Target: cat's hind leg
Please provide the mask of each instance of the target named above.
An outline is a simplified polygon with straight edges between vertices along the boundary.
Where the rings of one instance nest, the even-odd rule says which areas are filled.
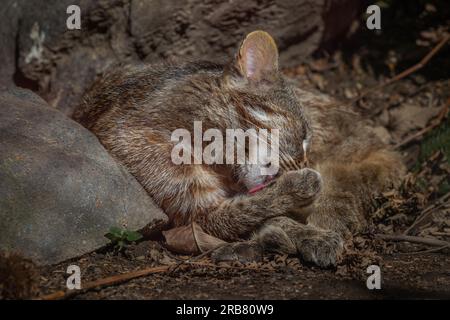
[[[253,236],[250,240],[232,243],[223,246],[214,251],[212,255],[213,260],[218,261],[237,261],[244,262],[260,260],[263,254],[268,253],[273,253],[297,255],[305,262],[312,263],[321,267],[327,267],[336,265],[337,260],[343,249],[343,239],[339,234],[333,231],[321,229],[311,225],[305,225],[285,216],[281,216],[267,220],[264,224]]]
[[[256,234],[253,238],[260,246],[264,252],[272,252],[284,254],[296,254],[305,262],[313,263],[321,267],[328,267],[336,264],[337,260],[343,249],[343,239],[339,234],[333,231],[321,229],[310,224],[305,225],[288,217],[282,216],[269,219]]]
[[[262,246],[257,241],[253,240],[246,240],[248,241],[236,242],[228,243],[219,247],[212,252],[211,255],[212,260],[216,262],[223,262],[238,261],[242,263],[245,263],[257,261],[261,261],[263,257],[264,252]]]

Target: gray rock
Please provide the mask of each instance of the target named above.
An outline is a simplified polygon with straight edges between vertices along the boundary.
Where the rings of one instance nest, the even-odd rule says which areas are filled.
[[[130,230],[140,230],[146,234],[158,231],[167,223],[167,217],[154,203],[137,181],[107,153],[94,135],[58,111],[47,106],[45,102],[28,90],[14,88],[0,91],[0,250],[10,250],[18,252],[40,264],[52,264],[96,250],[109,242],[104,236],[112,226],[123,226]]]

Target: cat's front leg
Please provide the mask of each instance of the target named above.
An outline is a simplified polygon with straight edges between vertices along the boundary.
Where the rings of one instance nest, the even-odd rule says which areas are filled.
[[[208,233],[226,241],[235,241],[247,238],[264,224],[265,221],[271,218],[285,215],[300,206],[308,206],[315,200],[318,195],[322,185],[320,174],[312,169],[304,169],[297,171],[291,171],[284,174],[271,185],[253,195],[243,195],[230,199],[226,199],[217,207],[207,211],[207,214],[196,217],[196,222]]]

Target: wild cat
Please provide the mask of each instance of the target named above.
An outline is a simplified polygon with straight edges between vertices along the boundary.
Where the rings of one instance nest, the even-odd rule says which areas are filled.
[[[278,49],[272,37],[264,31],[256,31],[247,35],[241,44],[235,58],[227,65],[204,62],[186,63],[178,65],[145,65],[129,66],[111,71],[94,84],[72,117],[93,132],[109,152],[131,172],[169,217],[172,227],[181,226],[194,221],[206,232],[230,243],[217,249],[212,256],[219,260],[249,259],[259,257],[264,251],[299,255],[303,260],[325,267],[335,264],[342,249],[344,238],[362,229],[366,223],[365,211],[372,193],[381,191],[399,182],[404,169],[399,156],[386,148],[373,131],[357,115],[324,95],[295,88],[281,74],[278,67]],[[227,129],[279,129],[279,169],[275,178],[261,174],[254,164],[205,164],[175,165],[170,156],[176,143],[171,140],[173,130],[183,128],[192,132],[194,121],[202,121],[203,130],[215,127],[223,132]],[[256,188],[260,191],[249,193]]]

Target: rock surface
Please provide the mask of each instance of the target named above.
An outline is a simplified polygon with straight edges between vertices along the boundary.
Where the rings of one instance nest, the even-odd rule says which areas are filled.
[[[264,29],[274,35],[280,50],[280,65],[284,67],[295,65],[320,48],[328,48],[343,38],[354,19],[361,11],[361,0],[248,0],[244,1],[202,0],[176,0],[158,1],[136,0],[45,0],[36,5],[36,1],[24,0],[2,0],[0,39],[0,70],[0,84],[14,81],[17,86],[28,88],[38,93],[51,105],[70,115],[84,91],[104,69],[112,64],[136,61],[155,62],[167,60],[199,59],[219,61],[233,57],[239,44],[247,33],[259,29]],[[66,20],[69,16],[66,12],[68,5],[79,5],[81,12],[81,30],[67,30]]]
[[[104,236],[112,226],[124,227],[130,230],[140,230],[147,234],[159,230],[167,221],[167,217],[153,202],[136,180],[108,154],[94,135],[58,111],[51,108],[40,98],[27,89],[3,89],[0,93],[0,250],[15,251],[41,264],[53,264],[94,250],[110,242]]]

